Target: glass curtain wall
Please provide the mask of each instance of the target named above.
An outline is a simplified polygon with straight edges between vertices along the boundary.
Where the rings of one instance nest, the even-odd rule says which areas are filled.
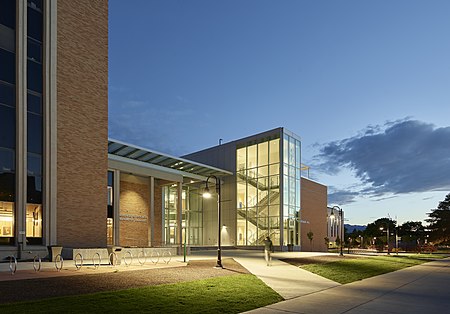
[[[300,232],[301,224],[300,220],[301,216],[300,211],[300,195],[301,167],[301,144],[299,140],[285,133],[283,135],[283,211],[284,233],[284,241],[283,245],[300,245]]]
[[[28,173],[27,194],[26,225],[26,235],[28,244],[42,244],[42,181],[43,129],[43,113],[42,109],[43,81],[42,49],[44,22],[42,0],[28,0],[27,3],[27,169]]]
[[[199,188],[192,186],[184,186],[183,189],[183,197],[182,195],[183,203],[183,216],[182,220],[183,224],[183,230],[187,230],[187,235],[183,234],[183,239],[186,239],[186,243],[189,245],[203,245],[203,215],[202,204],[203,198],[200,192]]]
[[[171,185],[163,187],[164,211],[164,243],[167,245],[171,245],[178,244],[177,237],[177,221],[178,199],[177,185]]]
[[[43,153],[43,108],[42,104],[43,94],[43,64],[42,60],[43,52],[43,7],[42,0],[28,0],[27,3],[27,169],[27,195],[26,218],[26,235],[28,244],[42,244],[42,189],[43,181],[42,177]]]
[[[237,200],[237,245],[261,245],[266,236],[270,236],[275,246],[280,244],[280,225],[279,221],[280,213],[280,195],[279,186],[280,162],[279,139],[274,139],[259,143],[238,148],[236,154],[237,161],[236,178]]]
[[[1,0],[0,3],[0,245],[13,245],[15,232],[14,228],[15,214],[15,169],[16,137],[16,51],[16,0]]]

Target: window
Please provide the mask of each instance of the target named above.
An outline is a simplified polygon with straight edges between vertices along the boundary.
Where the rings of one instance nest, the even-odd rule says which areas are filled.
[[[28,37],[30,37],[42,43],[43,27],[42,28],[43,21],[42,12],[37,11],[39,10],[33,9],[30,5],[27,12],[28,14],[28,18],[27,29]]]
[[[28,58],[33,61],[38,63],[42,63],[42,44],[39,43],[29,38],[28,39],[27,46],[27,50]]]
[[[28,89],[39,93],[42,93],[43,89],[43,79],[42,64],[40,64],[30,60],[28,60],[27,65],[27,85]]]
[[[43,148],[42,120],[42,116],[30,113],[28,113],[27,117],[28,121],[27,125],[28,129],[27,143],[28,151],[33,153],[42,154]]]
[[[42,114],[42,99],[40,94],[35,94],[28,92],[27,97],[27,103],[28,111],[34,113],[38,114]]]
[[[15,53],[7,51],[3,49],[0,49],[0,81],[4,81],[11,84],[15,84],[15,76],[16,78],[15,69]]]
[[[0,104],[0,147],[9,148],[15,148],[15,129],[16,125],[15,120],[15,108],[8,107]]]
[[[1,0],[0,3],[0,24],[2,24],[12,29],[15,29],[16,19],[16,1],[14,0]]]

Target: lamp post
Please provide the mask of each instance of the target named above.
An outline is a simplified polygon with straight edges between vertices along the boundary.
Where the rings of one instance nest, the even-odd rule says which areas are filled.
[[[386,223],[387,229],[387,237],[386,235],[387,243],[387,255],[390,255],[389,248],[389,222]],[[383,233],[384,228],[382,227],[380,227],[380,229]]]
[[[340,240],[341,238],[340,245],[340,256],[343,256],[343,248],[342,243],[344,240],[344,235],[343,231],[344,227],[343,220],[344,222],[343,215],[343,210],[338,206],[333,206],[332,211],[333,209],[331,216],[334,216],[334,209],[337,209],[339,213],[340,221]]]
[[[217,258],[217,262],[215,268],[223,268],[222,264],[221,249],[221,195],[221,188],[220,179],[213,175],[207,176],[205,189],[203,195],[204,198],[211,198],[211,194],[209,190],[208,183],[210,178],[214,178],[216,187],[217,199],[218,221],[218,243]]]

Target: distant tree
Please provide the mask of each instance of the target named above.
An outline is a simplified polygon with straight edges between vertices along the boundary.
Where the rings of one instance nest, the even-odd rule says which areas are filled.
[[[310,242],[310,247],[312,252],[312,242],[314,234],[311,230],[307,233],[307,236]]]
[[[387,230],[387,226],[389,226],[389,233],[390,233],[389,237],[390,239],[391,235],[395,233],[396,221],[389,218],[380,218],[373,222],[368,224],[365,230],[362,234],[364,238],[369,238],[367,239],[374,238],[381,239],[382,242],[387,242],[387,236],[386,234]],[[392,243],[391,240],[390,243]]]
[[[433,210],[428,214],[429,218],[425,220],[430,224],[427,226],[429,230],[430,241],[440,244],[450,244],[450,193],[446,195],[444,200],[440,202],[437,208]]]
[[[423,237],[425,231],[425,227],[423,226],[421,221],[408,221],[399,226],[398,230],[398,234],[402,239],[402,241],[415,241],[418,239]]]

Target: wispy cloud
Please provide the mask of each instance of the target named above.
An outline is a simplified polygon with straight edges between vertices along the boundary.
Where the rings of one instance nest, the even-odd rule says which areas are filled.
[[[319,154],[315,156],[315,161],[319,163],[320,170],[329,174],[337,174],[343,167],[351,169],[362,183],[360,194],[376,196],[417,192],[450,190],[450,127],[442,127],[438,128],[431,124],[409,119],[384,123],[384,125],[369,126],[357,135],[353,137],[328,143],[322,146]],[[351,202],[355,192],[345,194],[342,190],[335,196],[347,202]]]
[[[352,203],[356,200],[355,199],[359,194],[359,192],[355,192],[346,190],[340,190],[332,188],[331,188],[329,193],[328,194],[328,204],[347,204]]]

